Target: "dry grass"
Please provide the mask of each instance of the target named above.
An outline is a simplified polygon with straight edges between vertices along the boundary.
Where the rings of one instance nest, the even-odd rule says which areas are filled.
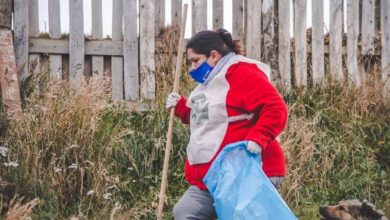
[[[39,204],[39,199],[34,199],[24,204],[23,203],[24,198],[17,195],[11,200],[9,209],[7,213],[6,212],[5,220],[27,220],[31,219],[30,215],[32,212],[33,208]]]

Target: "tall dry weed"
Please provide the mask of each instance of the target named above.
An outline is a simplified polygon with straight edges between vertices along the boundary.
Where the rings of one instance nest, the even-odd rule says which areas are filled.
[[[39,199],[34,199],[24,204],[23,203],[24,198],[17,195],[11,200],[9,209],[7,213],[6,212],[5,220],[27,220],[31,219],[30,215],[31,215],[33,208],[39,204]]]

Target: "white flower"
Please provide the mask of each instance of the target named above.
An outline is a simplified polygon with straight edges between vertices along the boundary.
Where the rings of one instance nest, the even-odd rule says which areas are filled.
[[[103,198],[106,199],[110,199],[110,198],[112,194],[111,193],[107,193],[103,195]]]
[[[4,147],[5,146],[0,146],[0,155],[4,157],[6,157],[7,156],[8,148]]]
[[[3,164],[7,167],[18,167],[18,165],[17,161],[13,162],[14,161],[11,161],[7,163],[5,163]]]
[[[87,192],[88,197],[90,195],[92,195],[96,192],[93,190],[91,190]]]
[[[55,170],[54,171],[57,173],[61,173],[62,171],[62,169],[57,167],[53,169]]]
[[[108,190],[114,188],[116,188],[116,185],[111,185],[113,186],[110,186],[107,188]]]
[[[75,163],[74,163],[67,168],[69,169],[77,169],[78,167],[79,166]]]

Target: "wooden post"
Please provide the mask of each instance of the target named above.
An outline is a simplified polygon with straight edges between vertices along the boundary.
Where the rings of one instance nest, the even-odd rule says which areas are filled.
[[[123,57],[117,57],[113,56],[111,59],[111,72],[112,94],[112,100],[122,100],[124,91],[123,84]],[[113,0],[113,8],[112,31],[112,41],[122,41],[123,37],[122,38],[123,15],[123,0]],[[136,71],[138,72],[138,68]]]
[[[38,0],[29,0],[29,36],[32,37],[39,37],[39,18],[38,20],[39,13]],[[38,54],[30,54],[29,57],[29,63],[28,68],[29,74],[33,74],[34,75],[38,74],[40,71],[40,55]]]
[[[344,76],[342,66],[342,34],[343,12],[343,0],[330,0],[330,40],[329,38],[330,49],[329,53],[330,59],[330,73],[332,77],[336,80],[340,81],[344,80]]]
[[[139,52],[138,48],[137,25],[137,8],[136,1],[124,1],[123,5],[126,9],[126,13],[124,13],[124,38],[123,43],[124,65],[124,89],[125,99],[135,101],[139,100],[140,96],[139,75]]]
[[[223,26],[223,0],[213,0],[213,30],[224,27]]]
[[[233,39],[242,40],[244,40],[244,5],[243,0],[232,0],[233,2],[232,10],[233,24],[232,23],[233,29]]]
[[[382,73],[381,77],[383,83],[384,81],[385,85],[383,93],[384,97],[389,104],[390,102],[390,2],[387,0],[381,0],[381,37],[382,51],[382,55],[381,59],[382,61],[381,65]]]
[[[263,46],[262,61],[270,66],[272,71],[270,80],[274,80],[276,79],[277,65],[277,44],[276,39],[275,16],[275,4],[274,0],[262,0],[262,26]]]
[[[348,0],[347,5],[347,62],[348,78],[350,82],[359,86],[362,85],[363,81],[361,73],[358,67],[358,47],[359,25],[359,2],[355,0]]]
[[[284,88],[289,89],[291,88],[291,56],[290,33],[290,6],[291,8],[290,0],[282,3],[280,1],[278,5],[279,17],[279,24],[278,53],[279,69],[281,77],[281,84]]]
[[[16,64],[15,59],[15,55],[13,43],[11,30],[1,27],[0,30],[0,80],[1,86],[2,100],[6,110],[9,115],[17,117],[21,112],[22,114],[21,103],[19,85],[18,81]]]
[[[0,0],[0,28],[11,29],[12,13],[13,0]]]
[[[14,0],[14,42],[16,61],[17,69],[21,80],[25,79],[28,75],[28,58],[29,36],[29,9],[28,4],[29,6],[28,0]]]
[[[294,28],[295,50],[295,59],[294,66],[295,80],[294,84],[297,86],[307,86],[307,50],[306,19],[306,0],[294,0]]]
[[[94,40],[102,40],[103,38],[102,16],[102,0],[94,0],[91,2],[92,10],[92,29],[91,33]],[[104,60],[103,56],[92,56],[92,74],[94,75],[98,75],[99,77],[103,77],[104,61]]]
[[[362,28],[362,54],[365,55],[373,55],[375,51],[374,52],[375,25],[375,2],[372,0],[363,0],[362,3]]]
[[[171,25],[174,26],[180,26],[180,23],[182,19],[182,0],[171,0]]]
[[[261,0],[247,0],[247,12],[246,10],[248,24],[246,26],[246,55],[250,58],[257,60],[261,60],[261,41],[262,37],[261,30],[261,6],[262,8]]]
[[[313,83],[318,84],[322,83],[325,75],[324,56],[324,13],[323,0],[313,0],[312,3],[312,63]]]
[[[155,25],[155,34],[157,37],[160,33],[161,28],[165,27],[165,0],[156,0],[155,9],[155,20],[156,18]]]
[[[60,0],[49,0],[48,2],[49,14],[49,29],[50,37],[53,39],[60,39],[61,37],[61,29],[60,12],[61,14],[60,5]],[[52,80],[56,80],[61,79],[63,74],[62,67],[62,56],[60,55],[50,54],[49,60],[50,59],[49,65],[50,73],[50,79]]]
[[[155,98],[155,35],[155,22],[155,14],[154,1],[144,0],[140,0],[140,63],[140,84],[141,99],[151,100]]]
[[[70,82],[73,90],[77,90],[78,82],[83,78],[84,68],[84,52],[85,44],[83,14],[83,0],[70,0],[69,4],[70,20],[70,33],[69,48],[70,46],[69,53],[70,51],[69,58],[69,70],[70,68],[69,74]]]
[[[174,116],[175,111],[175,107],[170,108],[170,114],[168,126],[166,145],[163,168],[161,185],[160,190],[159,197],[159,201],[157,211],[157,220],[162,220],[163,216],[163,208],[165,200],[165,193],[167,188],[169,163],[172,143],[173,131]],[[173,92],[179,93],[179,83],[181,71],[184,48],[183,46],[184,42],[184,33],[186,25],[187,13],[188,4],[185,4],[183,14],[182,20],[180,25],[181,27],[179,38],[178,51],[178,58],[176,62],[175,72],[173,86]]]
[[[200,31],[208,29],[207,28],[207,0],[192,0],[192,35],[195,34]]]

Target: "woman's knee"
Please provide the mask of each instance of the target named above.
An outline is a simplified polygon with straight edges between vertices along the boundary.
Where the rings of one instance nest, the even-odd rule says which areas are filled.
[[[186,204],[181,200],[179,200],[174,206],[173,211],[174,219],[177,220],[181,220],[186,219],[186,216],[192,211],[190,206]]]

